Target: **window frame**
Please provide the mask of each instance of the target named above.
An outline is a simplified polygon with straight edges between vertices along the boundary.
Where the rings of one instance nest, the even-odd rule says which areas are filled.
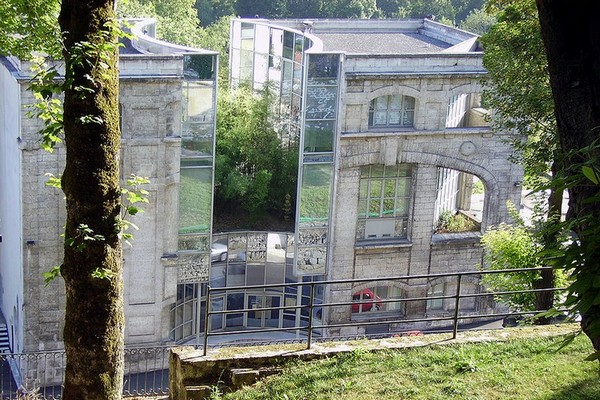
[[[417,99],[412,96],[396,94],[390,94],[377,97],[371,100],[369,104],[368,125],[369,129],[402,128],[410,129],[415,127],[415,115]],[[385,123],[377,123],[377,113],[385,114]],[[398,123],[391,122],[394,115],[398,113],[397,117]],[[379,108],[379,104],[385,102],[385,107]],[[399,107],[394,107],[395,104],[399,104]],[[397,98],[399,101],[392,101]],[[397,119],[395,117],[393,121]]]
[[[397,164],[393,166],[378,165],[369,165],[361,167],[359,186],[356,241],[389,240],[407,240],[409,235],[409,227],[414,191],[414,172],[415,168],[413,164]]]

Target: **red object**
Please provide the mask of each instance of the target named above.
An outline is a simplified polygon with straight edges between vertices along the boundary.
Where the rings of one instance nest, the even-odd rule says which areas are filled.
[[[377,311],[380,309],[382,305],[380,297],[376,295],[369,289],[362,289],[362,290],[355,292],[352,297],[352,301],[361,301],[361,303],[352,304],[352,313],[356,313],[359,312],[359,306],[360,308],[360,312],[364,312],[371,311],[374,305]]]

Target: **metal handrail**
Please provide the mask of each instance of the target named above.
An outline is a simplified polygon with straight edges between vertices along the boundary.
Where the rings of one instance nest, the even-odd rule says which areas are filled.
[[[221,287],[207,286],[204,328],[203,355],[207,354],[209,336],[216,336],[242,334],[250,332],[271,332],[306,331],[307,350],[311,348],[315,330],[353,326],[364,326],[395,323],[407,324],[421,322],[446,321],[452,321],[452,337],[456,338],[459,328],[459,321],[466,319],[500,317],[512,314],[517,315],[522,315],[542,312],[547,310],[520,312],[460,315],[460,303],[462,299],[523,293],[532,293],[554,291],[565,291],[565,287],[479,293],[463,294],[461,288],[464,277],[492,274],[511,274],[521,272],[532,272],[553,269],[549,267],[538,267],[536,268],[526,268],[495,270],[483,270],[459,272],[411,275],[371,278],[360,278],[337,280],[327,280],[307,282],[294,282],[258,285]],[[343,302],[315,303],[315,291],[316,285],[330,286],[334,285],[349,284],[408,281],[423,279],[430,281],[435,279],[449,277],[456,277],[456,290],[453,294],[436,296],[405,298],[382,299],[377,303],[404,303],[414,301],[421,301],[443,299],[454,299],[453,315],[406,319],[384,317],[377,321],[351,321],[351,323],[322,324],[314,325],[313,310],[317,308],[324,308],[357,304],[361,305],[367,303],[364,299]],[[227,310],[211,310],[211,297],[216,293],[222,293],[260,289],[286,288],[290,287],[301,288],[306,286],[310,288],[309,300],[308,304]],[[303,325],[298,322],[292,327],[275,327],[211,332],[210,315],[244,314],[250,312],[257,312],[279,310],[296,310],[307,309],[307,325]]]

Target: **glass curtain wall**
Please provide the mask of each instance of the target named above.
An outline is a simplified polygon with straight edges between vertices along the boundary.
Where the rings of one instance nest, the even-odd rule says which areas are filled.
[[[194,321],[198,321],[198,285],[208,280],[210,263],[212,219],[213,179],[215,138],[215,126],[217,54],[188,54],[184,56],[184,76],[182,90],[182,113],[180,171],[178,255],[179,259],[178,276],[178,299],[172,310],[172,338],[177,341],[196,333],[198,329]]]
[[[296,271],[298,276],[322,275],[326,273],[329,222],[331,205],[331,198],[334,169],[335,136],[337,120],[340,54],[310,54],[307,61],[306,96],[306,104],[303,115],[304,132],[301,137],[300,178],[297,218],[297,244]]]

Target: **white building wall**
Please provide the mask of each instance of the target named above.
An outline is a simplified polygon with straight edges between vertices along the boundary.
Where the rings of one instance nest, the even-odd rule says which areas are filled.
[[[23,276],[21,266],[21,262],[23,255],[23,243],[21,233],[22,222],[20,168],[20,153],[19,149],[20,133],[20,85],[5,66],[0,62],[0,129],[0,234],[2,238],[0,245],[0,308],[5,318],[11,339],[12,351],[17,352],[22,349],[23,332],[21,310],[23,302]]]

